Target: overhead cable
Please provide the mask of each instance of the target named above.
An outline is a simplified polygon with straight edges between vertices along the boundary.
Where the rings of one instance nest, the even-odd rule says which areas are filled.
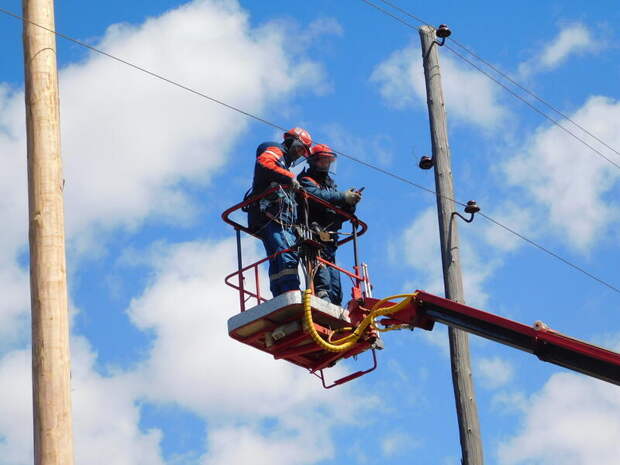
[[[501,87],[514,97],[521,101],[534,111],[587,147],[596,154],[618,169],[620,169],[620,165],[608,157],[585,140],[572,132],[558,121],[541,110],[526,99],[487,72],[450,46],[446,44],[444,47]],[[536,98],[578,127],[605,146],[620,156],[620,153],[596,136],[559,111],[536,95],[519,84],[515,84],[520,88]],[[417,31],[417,27],[369,0],[360,0],[384,14],[396,20],[407,27]],[[414,15],[386,0],[378,0],[410,16],[422,24],[431,26],[426,22]],[[452,40],[454,42],[469,53],[468,49]],[[505,74],[492,67],[492,69],[496,70],[500,75],[505,76]],[[476,54],[471,54],[477,58],[479,58]],[[487,64],[485,60],[480,60],[484,63]],[[509,79],[514,84],[516,81]]]
[[[520,100],[537,113],[545,118],[590,149],[602,158],[620,170],[620,165],[595,148],[582,138],[572,132],[558,121],[547,114],[535,106],[520,95],[492,76],[474,63],[452,48],[446,45],[446,46],[451,52],[465,61],[480,72],[499,85],[516,98]]]
[[[0,12],[48,31],[62,38],[138,70],[163,81],[232,110],[274,128],[285,131],[284,127],[258,116],[193,89],[128,61],[120,58],[59,32],[55,31],[33,22],[0,7]],[[614,291],[620,294],[620,289],[588,272],[541,245],[485,214],[477,213],[489,221],[551,256]],[[342,152],[334,150],[334,152],[369,168],[417,188],[435,196],[440,195],[433,190],[401,176]],[[462,207],[467,204],[443,195],[442,197]]]
[[[528,94],[547,107],[580,129],[607,148],[620,156],[620,152],[600,138],[572,119],[567,115],[529,89],[524,86],[514,79],[508,74],[503,71],[452,37],[448,39],[467,53],[475,58],[487,66],[495,72],[523,91]],[[409,11],[387,0],[378,0],[383,3],[413,19],[424,25],[430,25],[426,22]]]

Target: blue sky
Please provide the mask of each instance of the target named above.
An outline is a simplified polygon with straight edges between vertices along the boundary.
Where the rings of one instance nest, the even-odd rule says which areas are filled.
[[[233,234],[218,218],[224,209],[240,200],[251,181],[255,146],[277,136],[273,129],[60,39],[58,43],[72,331],[74,425],[77,463],[162,464],[286,463],[291,464],[459,464],[460,456],[445,329],[387,334],[377,371],[339,389],[325,391],[305,372],[228,339],[225,321],[238,310],[238,298],[222,281],[235,265]],[[418,157],[431,151],[418,34],[361,2],[197,1],[112,2],[57,2],[57,30],[284,126],[304,125],[318,141],[433,189],[432,173],[417,169]],[[484,212],[618,287],[620,219],[618,198],[620,171],[551,124],[445,49],[440,49],[457,199],[476,199]],[[402,6],[433,24],[448,23],[456,38],[618,150],[620,146],[619,57],[614,26],[620,19],[615,2],[520,2],[510,6],[497,2],[402,2]],[[616,464],[619,453],[620,399],[617,388],[538,361],[532,356],[472,336],[472,364],[487,464]],[[32,462],[23,77],[20,22],[2,15],[0,33],[0,210],[5,221],[0,243],[0,416],[0,465]],[[620,350],[620,295],[478,217],[472,224],[459,223],[467,303],[527,324],[541,319],[560,332]],[[366,186],[359,214],[371,227],[359,246],[379,296],[421,289],[442,294],[434,196],[341,157],[336,178],[342,188]],[[574,131],[618,164],[620,157],[573,127]],[[243,244],[248,258],[261,256],[261,245],[250,238]],[[9,0],[2,7],[19,13],[20,2]],[[340,250],[341,263],[350,264],[350,249]]]

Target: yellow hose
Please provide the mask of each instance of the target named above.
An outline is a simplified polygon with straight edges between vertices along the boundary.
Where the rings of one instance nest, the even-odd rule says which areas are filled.
[[[372,318],[372,327],[380,332],[388,332],[399,328],[378,328],[376,318],[382,316],[388,315],[400,311],[404,307],[409,304],[410,299],[409,298],[413,299],[417,294],[417,292],[410,294],[401,294],[397,295],[389,296],[379,301],[375,304],[371,310],[370,314],[368,316]],[[396,304],[389,307],[386,307],[376,312],[375,309],[385,302],[396,298],[401,298],[405,299]]]
[[[401,294],[387,297],[378,301],[373,307],[369,313],[360,323],[350,335],[332,342],[325,341],[317,332],[312,318],[312,312],[310,298],[312,293],[311,289],[305,289],[303,296],[304,319],[309,332],[314,342],[322,348],[329,351],[334,352],[346,351],[353,347],[358,341],[362,334],[371,323],[374,328],[384,333],[388,329],[380,329],[376,327],[375,318],[387,315],[399,311],[409,304],[411,298],[417,294]],[[403,298],[402,302],[383,308],[378,308],[382,303],[395,298]]]
[[[338,352],[347,350],[353,347],[357,341],[353,341],[342,344],[336,344],[325,341],[317,332],[312,319],[312,312],[310,298],[312,292],[311,289],[305,289],[303,296],[303,303],[305,323],[312,339],[317,345],[326,350],[333,352]]]
[[[332,341],[332,338],[335,334],[345,332],[351,332],[355,329],[352,327],[345,327],[341,328],[338,328],[332,331],[331,334],[329,334],[327,341],[331,343],[335,341]]]

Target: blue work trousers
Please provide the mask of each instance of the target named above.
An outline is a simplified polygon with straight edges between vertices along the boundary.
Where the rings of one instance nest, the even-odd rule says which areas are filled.
[[[340,272],[336,269],[327,265],[321,265],[316,273],[314,281],[315,292],[318,296],[321,291],[326,291],[331,303],[337,305],[341,305],[343,297],[341,283]],[[335,264],[336,262],[335,256],[337,247],[334,245],[326,245],[321,252],[321,257],[330,262]]]
[[[299,290],[300,286],[300,282],[298,272],[298,264],[299,260],[298,253],[296,250],[279,254],[269,260],[269,267],[270,289],[274,297],[291,290]],[[292,230],[283,227],[275,221],[270,221],[264,228],[261,233],[261,238],[267,255],[270,256],[276,253],[294,246],[296,242],[296,237]]]

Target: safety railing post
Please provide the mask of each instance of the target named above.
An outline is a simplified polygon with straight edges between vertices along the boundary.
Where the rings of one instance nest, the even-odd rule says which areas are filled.
[[[354,258],[354,267],[355,273],[358,277],[360,275],[359,260],[358,256],[357,239],[357,224],[355,221],[351,221],[352,227],[353,244]],[[356,287],[360,287],[360,280],[356,277],[355,283]]]
[[[240,303],[241,311],[245,311],[245,298],[244,287],[243,264],[242,260],[241,239],[241,231],[237,228],[235,228],[236,235],[237,257],[239,275],[238,275],[240,295]]]
[[[260,283],[259,276],[259,270],[257,265],[254,269],[255,269],[255,275],[256,291],[257,297],[256,295],[257,305],[261,303]]]

